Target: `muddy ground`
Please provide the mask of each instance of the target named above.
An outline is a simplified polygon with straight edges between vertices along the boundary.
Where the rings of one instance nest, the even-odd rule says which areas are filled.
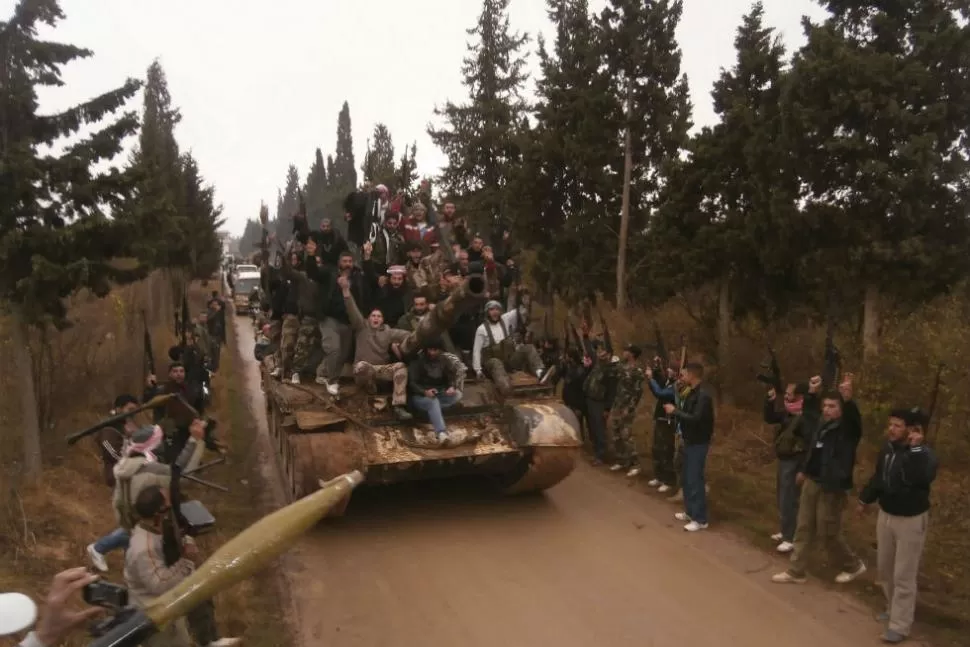
[[[688,535],[673,518],[676,507],[631,488],[623,478],[583,464],[564,482],[538,497],[499,498],[476,480],[420,483],[356,493],[346,518],[318,526],[281,561],[296,644],[300,647],[483,646],[636,647],[862,647],[879,644],[880,627],[868,609],[851,594],[823,589],[817,582],[799,586],[771,584],[770,575],[785,568],[785,560],[753,548],[713,522],[710,530]],[[268,442],[258,368],[251,354],[253,335],[248,318],[236,317],[236,331],[252,413],[260,420],[268,500],[282,503],[282,492]]]

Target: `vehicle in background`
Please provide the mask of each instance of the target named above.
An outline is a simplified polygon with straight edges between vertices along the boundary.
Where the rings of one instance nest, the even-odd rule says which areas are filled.
[[[259,287],[261,278],[259,271],[239,271],[237,267],[236,279],[234,279],[233,300],[234,309],[237,315],[248,314],[249,312],[250,297],[254,290]],[[243,268],[248,266],[237,266]]]

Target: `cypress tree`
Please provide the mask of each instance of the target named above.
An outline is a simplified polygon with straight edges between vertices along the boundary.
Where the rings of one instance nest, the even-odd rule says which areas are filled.
[[[10,18],[0,22],[0,187],[0,299],[0,305],[12,315],[11,337],[16,369],[22,376],[21,400],[25,476],[30,480],[39,480],[42,462],[35,384],[28,331],[31,326],[67,325],[64,299],[84,287],[101,297],[108,293],[112,283],[140,278],[142,269],[122,269],[114,260],[129,253],[130,231],[107,217],[111,209],[119,207],[134,185],[132,175],[110,164],[122,150],[123,140],[137,129],[137,114],[128,111],[102,126],[135,95],[141,83],[130,78],[120,87],[55,114],[38,113],[38,88],[62,85],[60,68],[74,60],[92,56],[90,50],[37,38],[40,25],[54,26],[64,17],[56,0],[19,0]],[[94,132],[62,147],[63,139],[77,134],[83,127],[95,127]]]

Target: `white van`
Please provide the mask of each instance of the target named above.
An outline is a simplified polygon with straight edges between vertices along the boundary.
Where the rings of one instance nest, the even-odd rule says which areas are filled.
[[[249,311],[249,298],[254,288],[260,287],[261,276],[259,271],[242,271],[237,273],[234,283],[233,301],[236,314],[247,314]]]

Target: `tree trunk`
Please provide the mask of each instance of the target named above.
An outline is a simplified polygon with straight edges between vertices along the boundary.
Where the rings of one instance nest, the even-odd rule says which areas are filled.
[[[627,247],[630,213],[632,170],[632,141],[630,117],[632,113],[632,80],[628,80],[626,111],[628,120],[625,136],[625,148],[624,171],[618,254],[616,273],[616,304],[618,309],[622,311],[626,306],[626,265]]]
[[[34,365],[29,340],[28,327],[18,312],[14,311],[11,320],[11,342],[13,349],[14,368],[20,387],[21,430],[23,435],[24,457],[24,482],[35,483],[40,480],[42,469],[42,459],[40,435],[40,428],[35,387]]]
[[[863,329],[863,366],[867,366],[879,356],[880,344],[879,334],[880,326],[880,291],[878,286],[874,284],[868,284],[865,291],[864,302]]]
[[[731,307],[729,279],[725,278],[721,282],[718,301],[718,381],[721,391],[720,395],[722,402],[730,404],[734,402],[733,395],[729,389],[731,374],[729,367],[731,359],[730,342],[732,308]]]

